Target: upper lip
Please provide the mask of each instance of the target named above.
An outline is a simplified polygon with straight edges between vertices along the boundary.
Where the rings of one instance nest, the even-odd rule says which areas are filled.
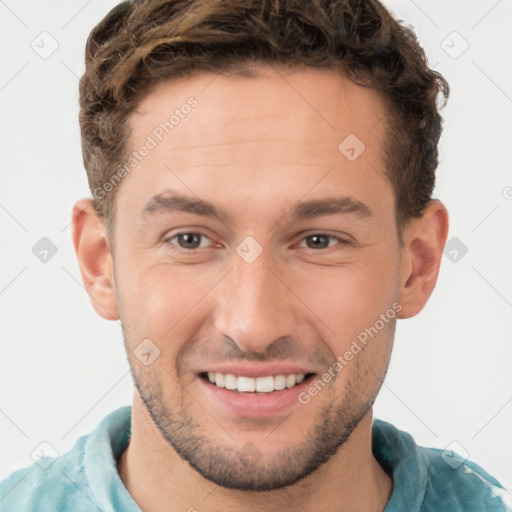
[[[199,373],[211,372],[213,373],[232,374],[236,376],[242,376],[254,378],[268,376],[272,376],[296,374],[302,374],[315,373],[315,372],[302,366],[280,363],[274,363],[247,364],[241,363],[229,364],[221,364],[202,369]]]

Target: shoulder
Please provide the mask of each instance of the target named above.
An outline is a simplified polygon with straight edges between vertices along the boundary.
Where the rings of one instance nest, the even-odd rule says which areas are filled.
[[[443,504],[449,502],[457,503],[459,511],[470,512],[512,512],[512,505],[510,495],[504,487],[492,476],[476,463],[457,454],[452,451],[433,448],[419,447],[428,462],[428,470],[425,500],[429,507],[424,510],[429,511],[440,510]]]
[[[41,457],[31,465],[13,472],[4,480],[0,484],[0,512],[21,512],[37,510],[41,512],[52,511],[56,512],[73,509],[79,511],[88,509],[77,508],[76,505],[91,495],[84,473],[83,457],[86,435],[77,441],[71,450],[58,457]]]
[[[117,409],[104,418],[92,432],[79,438],[68,452],[56,457],[43,456],[30,466],[15,471],[0,483],[0,512],[62,512],[67,511],[80,512],[104,510],[114,510],[113,502],[124,505],[118,509],[127,510],[136,510],[117,473],[116,466],[116,458],[128,441],[130,434],[130,420],[131,408],[128,406]]]
[[[376,419],[373,424],[372,435],[374,455],[381,465],[392,472],[394,487],[392,497],[394,505],[424,512],[436,512],[447,510],[451,512],[512,512],[512,506],[510,494],[498,481],[477,464],[451,450],[418,446],[411,435],[384,421]]]

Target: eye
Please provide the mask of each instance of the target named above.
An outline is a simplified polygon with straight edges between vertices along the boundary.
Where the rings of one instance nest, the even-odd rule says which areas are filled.
[[[187,250],[192,252],[197,249],[204,247],[204,245],[201,245],[201,239],[209,240],[209,238],[204,235],[200,233],[190,232],[183,232],[174,235],[171,237],[164,240],[165,243],[169,243],[172,245],[177,245],[181,249]],[[171,242],[176,239],[177,243]]]
[[[162,241],[170,245],[173,250],[193,253],[197,250],[203,248],[208,247],[207,241],[211,241],[206,235],[196,232],[180,232]],[[350,241],[336,236],[324,233],[313,233],[302,238],[299,247],[304,247],[303,243],[306,242],[306,248],[314,250],[323,250],[323,252],[331,252],[328,249],[336,250],[336,247],[331,247],[334,245],[349,245]],[[339,244],[331,244],[331,241],[337,241]]]
[[[346,240],[339,237],[323,233],[316,233],[308,235],[301,241],[306,241],[307,248],[315,250],[322,249],[326,249],[330,248],[329,241],[334,240],[338,241],[341,245],[348,245],[350,242]],[[309,240],[312,243],[308,243]]]

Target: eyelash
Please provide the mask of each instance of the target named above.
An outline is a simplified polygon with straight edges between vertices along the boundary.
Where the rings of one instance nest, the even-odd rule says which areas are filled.
[[[209,240],[208,236],[198,232],[186,231],[184,232],[180,232],[175,234],[171,237],[164,239],[163,242],[171,246],[173,251],[181,252],[191,254],[195,254],[202,249],[204,249],[204,247],[193,249],[187,249],[177,246],[175,248],[175,244],[170,241],[182,235],[198,235]],[[317,236],[326,237],[330,239],[334,239],[338,241],[340,245],[350,245],[351,242],[336,236],[321,232],[311,232],[304,236],[301,240],[301,242],[313,236]],[[329,253],[333,250],[336,250],[336,246],[332,247],[328,247],[319,249],[315,249],[305,248],[312,251],[319,252]]]

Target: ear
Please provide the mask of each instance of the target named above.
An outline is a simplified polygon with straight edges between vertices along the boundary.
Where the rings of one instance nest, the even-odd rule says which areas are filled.
[[[115,320],[119,319],[115,297],[115,285],[113,271],[113,264],[104,223],[98,216],[94,207],[92,199],[81,199],[74,204],[72,214],[72,237],[84,285],[88,293],[95,311],[102,317],[109,320]]]
[[[411,219],[404,232],[404,245],[402,249],[401,270],[401,280],[399,296],[399,302],[403,306],[397,318],[409,318],[419,313],[426,304],[434,289],[438,277],[442,256],[448,233],[449,222],[447,208],[438,200],[432,200],[427,205],[421,217]]]

